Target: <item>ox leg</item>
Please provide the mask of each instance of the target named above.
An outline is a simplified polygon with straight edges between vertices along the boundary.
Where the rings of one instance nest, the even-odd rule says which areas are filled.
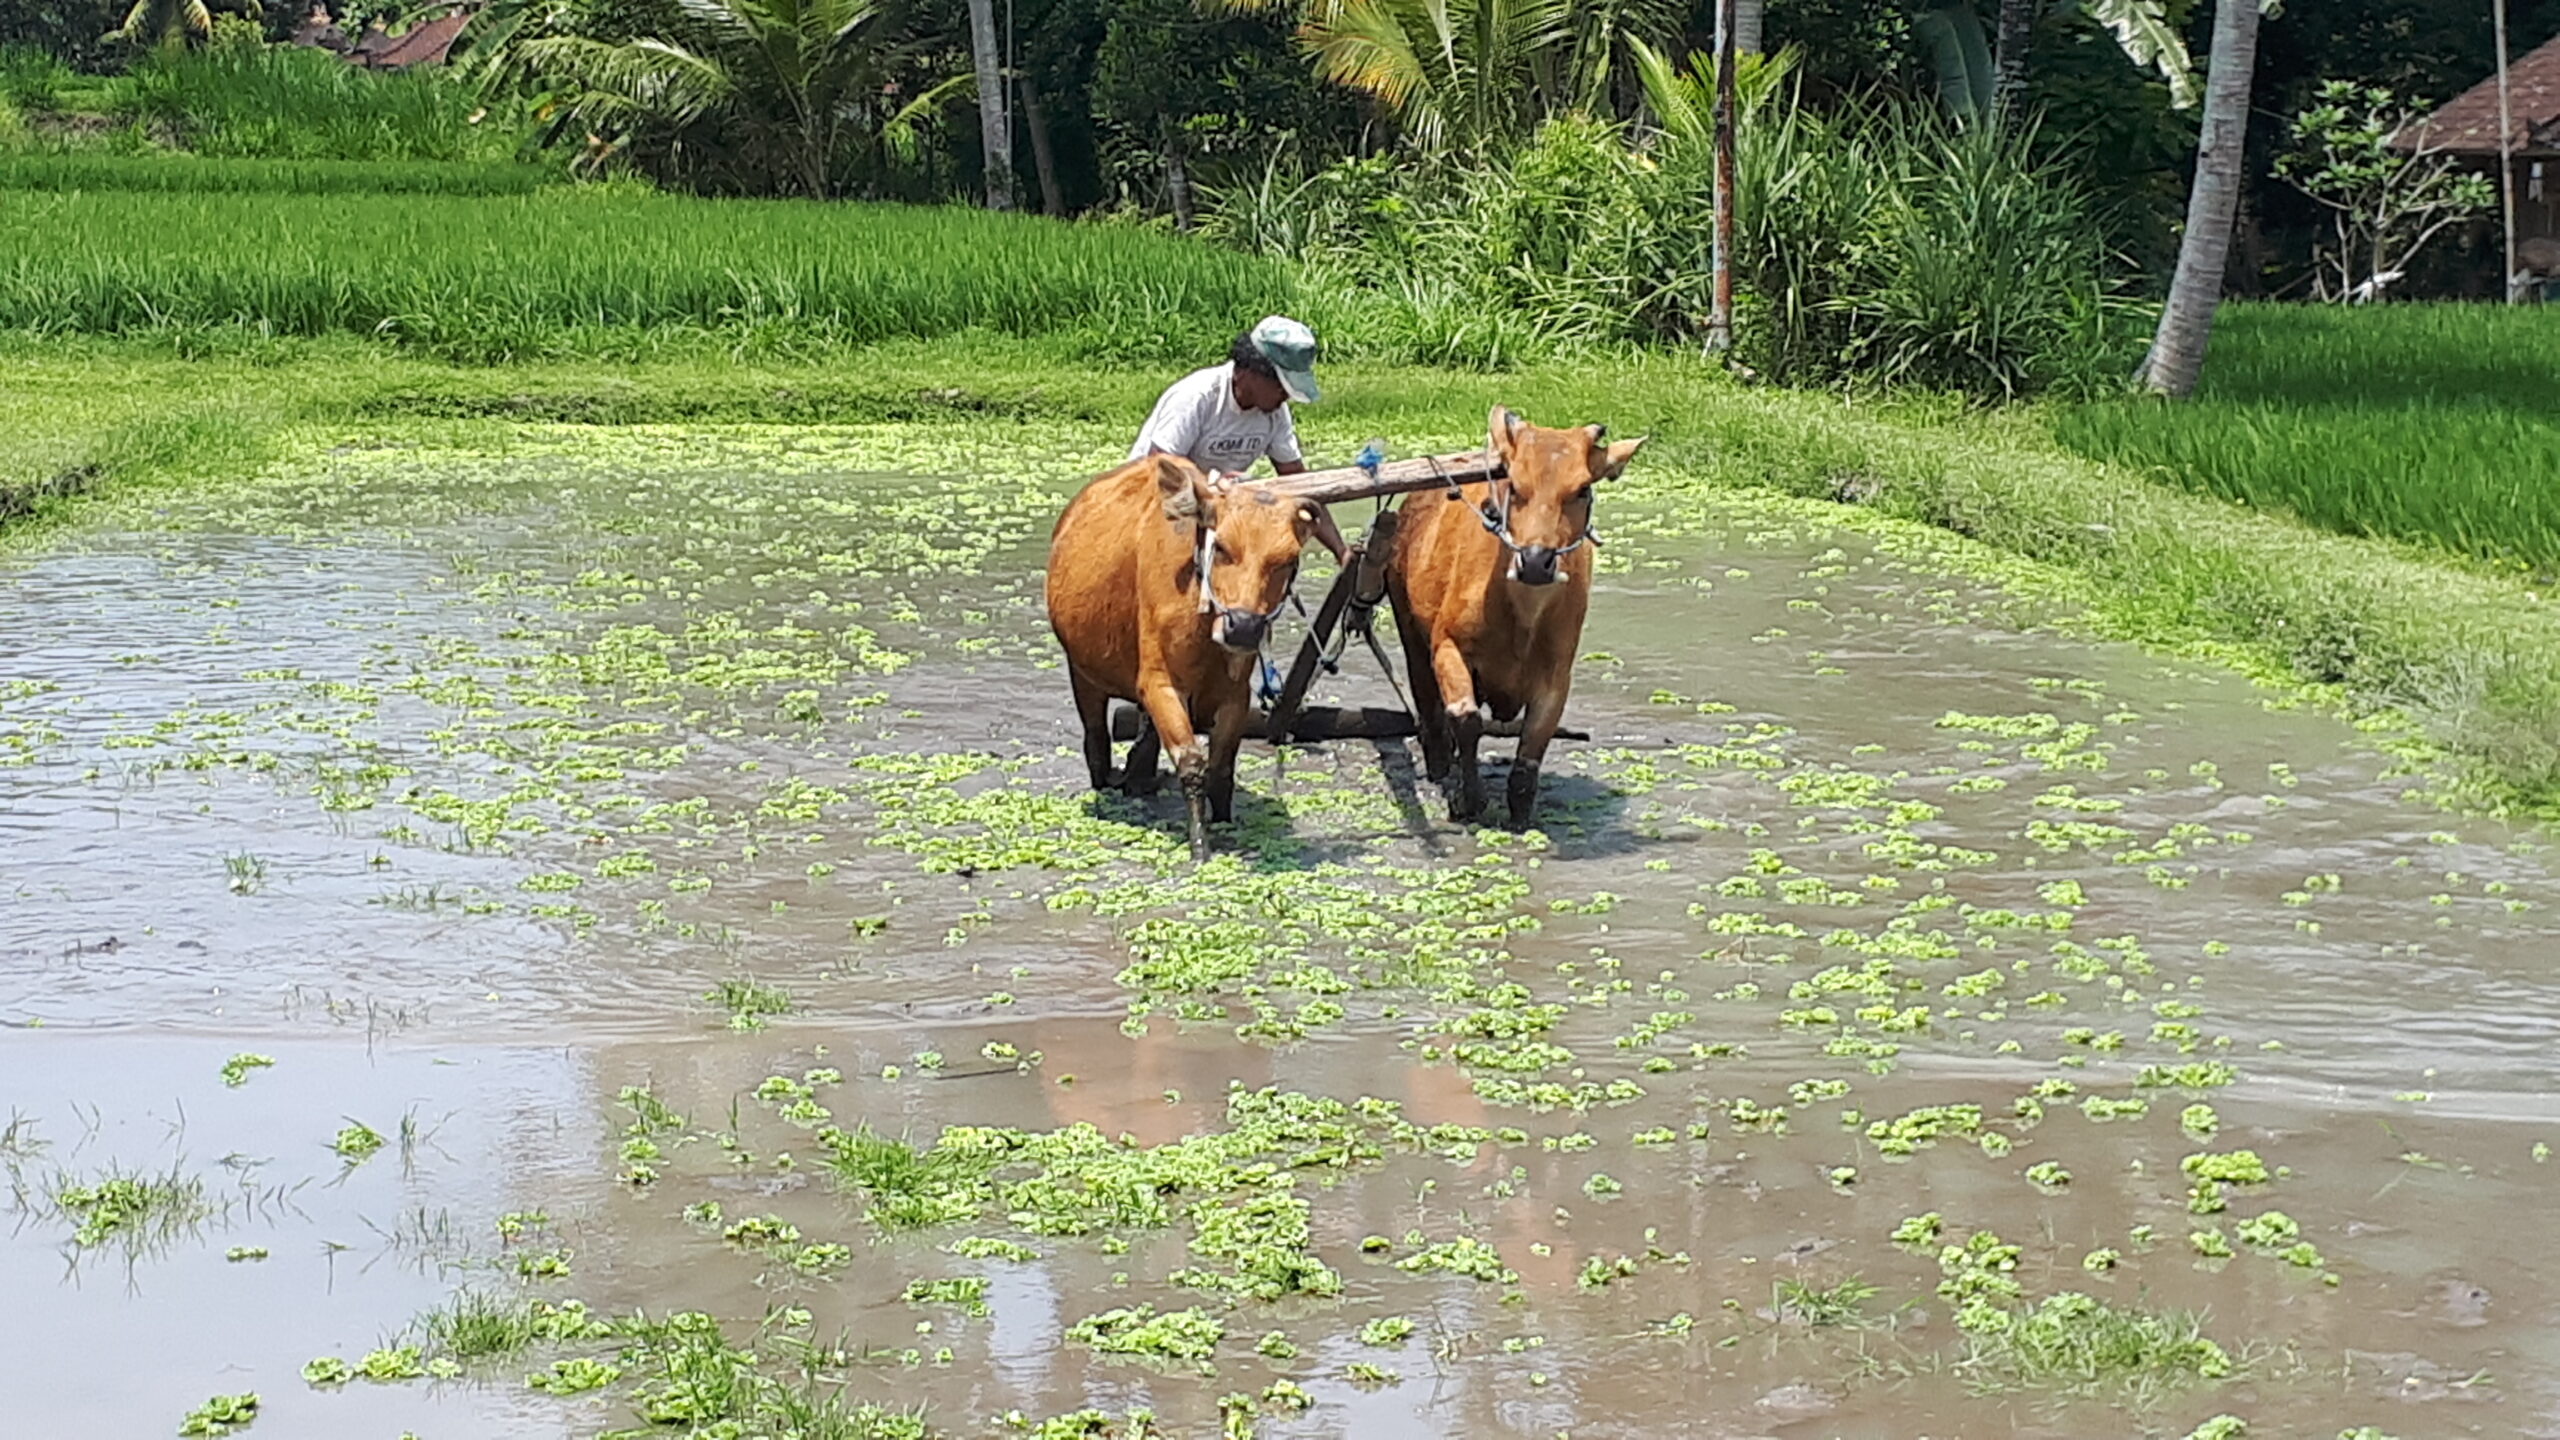
[[[1425,776],[1436,784],[1445,784],[1450,776],[1453,746],[1440,689],[1434,673],[1432,652],[1420,625],[1398,618],[1399,638],[1404,651],[1418,738],[1423,758]]]
[[[1112,745],[1109,723],[1109,697],[1079,676],[1071,676],[1072,689],[1083,731],[1082,744],[1092,788],[1098,791],[1110,788],[1114,782],[1110,766]]]
[[[1505,789],[1511,827],[1522,831],[1530,827],[1535,814],[1544,755],[1560,723],[1565,701],[1565,688],[1559,683],[1533,701],[1524,712],[1521,735]]]
[[[1122,782],[1125,792],[1133,796],[1153,795],[1160,787],[1161,774],[1159,764],[1162,740],[1152,720],[1142,712],[1139,732],[1132,744]]]
[[[1482,717],[1472,673],[1455,643],[1444,640],[1434,647],[1432,669],[1443,701],[1438,709],[1447,730],[1453,775],[1444,774],[1440,780],[1452,820],[1472,822],[1482,814],[1486,802],[1478,754],[1482,733]]]
[[[1452,735],[1452,762],[1457,771],[1455,793],[1448,793],[1448,782],[1443,781],[1444,793],[1448,795],[1450,815],[1453,820],[1472,822],[1479,820],[1487,804],[1479,754],[1483,725],[1481,712],[1471,709],[1459,715],[1452,707],[1449,713]]]
[[[1250,690],[1240,690],[1237,698],[1219,710],[1213,720],[1207,755],[1205,789],[1210,819],[1218,823],[1231,823],[1234,818],[1235,769],[1251,710]]]
[[[1145,687],[1144,706],[1165,749],[1173,755],[1175,773],[1187,803],[1191,847],[1195,860],[1206,861],[1209,853],[1207,826],[1209,753],[1207,741],[1193,729],[1187,703],[1170,682],[1162,681]]]

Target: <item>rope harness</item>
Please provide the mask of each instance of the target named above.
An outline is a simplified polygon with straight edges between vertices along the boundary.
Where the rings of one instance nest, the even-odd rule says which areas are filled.
[[[1294,591],[1299,571],[1294,561],[1281,598],[1266,612],[1225,605],[1218,602],[1213,588],[1212,573],[1216,555],[1216,527],[1201,522],[1194,566],[1198,576],[1198,613],[1212,617],[1213,628],[1222,623],[1231,633],[1242,619],[1259,623],[1261,637],[1254,650],[1258,660],[1257,688],[1265,702],[1277,692],[1275,667],[1263,652],[1276,628],[1274,623],[1282,609],[1295,605],[1304,614]],[[1228,487],[1229,478],[1212,471],[1209,478],[1214,488],[1223,493]]]
[[[1511,533],[1512,481],[1506,470],[1501,478],[1488,480],[1488,495],[1478,506],[1479,517],[1486,530],[1496,538],[1510,555],[1517,557],[1524,548]],[[1554,559],[1560,561],[1587,543],[1597,547],[1605,542],[1587,517],[1581,532],[1570,542],[1554,551]],[[1463,499],[1463,489],[1452,481],[1447,492],[1451,499]],[[1489,472],[1497,468],[1496,458],[1488,445],[1485,465]]]
[[[1216,599],[1212,584],[1212,569],[1215,559],[1216,528],[1203,524],[1195,562],[1199,578],[1198,612],[1225,620],[1231,624],[1238,619],[1260,620],[1265,627],[1265,633],[1282,610],[1296,603],[1295,586],[1298,576],[1297,567],[1292,564],[1289,580],[1280,599],[1267,612],[1223,604]]]

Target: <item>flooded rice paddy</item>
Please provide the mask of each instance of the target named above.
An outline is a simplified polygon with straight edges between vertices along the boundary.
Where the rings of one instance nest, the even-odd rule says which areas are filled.
[[[2378,741],[2227,673],[2072,637],[2035,603],[1956,574],[1942,542],[1694,489],[1657,467],[1606,496],[1604,568],[1569,720],[1593,734],[1550,761],[1540,834],[1453,828],[1402,743],[1246,750],[1236,827],[1208,867],[1188,863],[1178,801],[1090,797],[1038,591],[1048,520],[1110,434],[989,428],[421,433],[338,449],[201,497],[132,502],[0,562],[0,1085],[13,1221],[0,1241],[0,1354],[26,1434],[342,1436],[1671,1436],[2560,1435],[2560,1262],[2550,1255],[2558,885],[2535,837],[2427,807]],[[1392,703],[1356,651],[1318,697]]]

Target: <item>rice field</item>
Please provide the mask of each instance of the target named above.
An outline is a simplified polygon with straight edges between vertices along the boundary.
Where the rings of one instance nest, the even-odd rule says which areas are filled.
[[[351,66],[323,52],[298,47],[220,47],[154,54],[107,84],[105,97],[112,112],[169,127],[193,150],[207,155],[270,158],[457,161],[502,159],[513,154],[524,136],[517,105],[492,101],[465,79],[430,68],[384,73]]]
[[[390,193],[468,195],[521,194],[562,182],[561,175],[541,167],[508,161],[376,161],[325,159],[269,159],[208,157],[176,151],[137,155],[66,150],[0,153],[0,191],[49,191],[232,192],[282,194]]]
[[[2121,401],[2077,407],[2060,415],[2055,430],[2063,444],[2093,458],[2149,469],[2172,482],[2352,534],[2406,539],[2547,575],[2560,565],[2560,311],[2479,305],[2409,304],[2355,310],[2267,305],[2226,306],[2196,400],[2182,405]]]
[[[368,335],[467,361],[651,352],[705,341],[780,352],[979,331],[1043,337],[1084,358],[1158,361],[1200,355],[1205,337],[1227,336],[1292,297],[1291,273],[1274,263],[1140,230],[942,208],[700,199],[604,184],[514,195],[10,192],[0,202],[0,328],[43,334],[166,335],[230,328],[277,336]]]

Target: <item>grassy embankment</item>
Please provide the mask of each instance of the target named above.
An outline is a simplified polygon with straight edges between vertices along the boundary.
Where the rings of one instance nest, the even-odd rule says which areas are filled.
[[[421,419],[822,423],[975,416],[998,422],[1061,415],[1134,420],[1177,362],[1214,353],[1237,325],[1268,308],[1298,307],[1349,354],[1310,428],[1335,443],[1373,432],[1471,436],[1496,397],[1540,419],[1598,419],[1658,438],[1646,469],[1663,478],[1861,502],[1841,518],[1919,522],[1973,538],[1964,562],[2085,605],[2105,633],[2226,653],[2357,707],[2399,707],[2481,763],[2475,799],[2560,810],[2560,618],[2525,579],[2427,547],[2336,535],[2072,454],[2050,432],[2096,422],[2089,414],[1985,413],[1914,402],[1850,405],[1830,396],[1737,387],[1678,355],[1600,355],[1492,376],[1400,365],[1396,328],[1332,296],[1302,294],[1287,270],[1152,235],[946,211],[728,204],[619,192],[401,197],[0,192],[0,358],[0,510],[78,486],[217,474],[348,428]]]
[[[2055,432],[2067,447],[2094,458],[2154,471],[2174,482],[2343,532],[2433,542],[2465,556],[2513,564],[2547,580],[2560,569],[2560,313],[2536,307],[2431,304],[2352,309],[2285,306],[2234,307],[2217,332],[2198,398],[2185,405],[2122,402],[2082,407],[2059,416]]]

